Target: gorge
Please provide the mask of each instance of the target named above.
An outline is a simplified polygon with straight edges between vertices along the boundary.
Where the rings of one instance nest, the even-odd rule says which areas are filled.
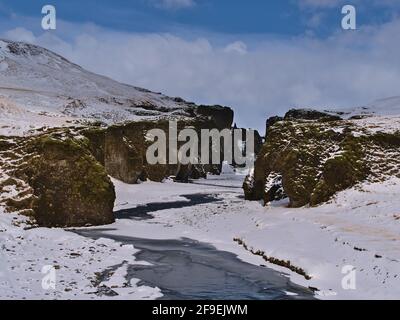
[[[341,288],[342,266],[356,266],[360,278],[358,296],[390,298],[399,294],[398,275],[400,256],[398,251],[400,163],[400,97],[389,98],[361,107],[338,110],[291,109],[284,116],[278,115],[267,119],[265,137],[254,133],[255,168],[250,173],[238,163],[228,167],[223,161],[223,147],[218,163],[149,163],[145,154],[153,142],[148,133],[155,129],[166,132],[166,140],[174,139],[168,130],[170,121],[177,122],[177,130],[190,129],[200,137],[202,130],[242,130],[241,146],[246,147],[246,129],[236,128],[233,109],[219,105],[205,106],[124,84],[87,71],[55,53],[31,44],[0,40],[0,219],[1,263],[9,276],[5,281],[0,271],[0,295],[10,298],[33,296],[42,298],[119,297],[150,299],[165,297],[201,297],[205,289],[207,297],[262,298],[285,299],[352,297],[356,294]],[[41,266],[54,264],[63,281],[55,292],[49,293],[40,289]],[[210,277],[197,282],[190,278],[195,270]],[[180,284],[176,279],[176,270],[188,276]],[[212,276],[226,278],[227,282],[215,280]],[[217,140],[210,148],[210,157]]]

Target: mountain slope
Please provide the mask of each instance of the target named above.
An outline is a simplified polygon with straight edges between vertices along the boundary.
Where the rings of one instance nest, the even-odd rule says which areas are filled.
[[[143,89],[123,84],[102,76],[87,71],[79,66],[52,52],[40,47],[25,43],[0,40],[0,134],[24,134],[27,130],[44,126],[61,126],[78,120],[100,121],[110,124],[130,120],[149,119],[172,116],[189,116],[195,108],[194,104],[186,102],[179,98],[172,98]]]
[[[390,97],[382,99],[377,100],[371,103],[364,106],[360,106],[355,108],[347,108],[335,110],[329,111],[331,110],[324,110],[329,113],[339,115],[344,118],[348,119],[355,116],[393,116],[400,115],[400,96],[393,96],[395,97]]]

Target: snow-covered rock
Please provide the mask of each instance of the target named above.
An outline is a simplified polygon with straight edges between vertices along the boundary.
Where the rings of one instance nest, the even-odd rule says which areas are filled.
[[[346,112],[326,113],[307,109],[291,110],[282,118],[273,118],[267,121],[267,138],[255,164],[254,176],[246,179],[244,187],[246,198],[250,200],[258,200],[263,199],[266,203],[273,199],[275,191],[273,180],[276,174],[282,176],[282,183],[285,194],[289,197],[291,206],[300,207],[308,204],[317,205],[328,200],[337,192],[351,187],[362,181],[383,181],[393,177],[400,177],[400,98],[393,98],[378,102],[367,107]]]

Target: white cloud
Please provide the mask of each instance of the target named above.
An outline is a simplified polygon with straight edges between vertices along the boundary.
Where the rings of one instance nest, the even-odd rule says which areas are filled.
[[[228,44],[225,48],[225,52],[229,52],[236,53],[242,55],[246,54],[247,52],[247,46],[244,42],[240,41],[235,41],[235,42]]]
[[[351,0],[353,1],[345,0],[297,0],[299,7],[305,9],[320,9],[340,7],[347,4],[363,6],[371,6],[371,5],[379,7],[389,7],[387,8],[396,7],[400,7],[400,2],[397,0]]]
[[[13,39],[15,41],[19,41],[24,42],[31,43],[35,42],[36,38],[34,34],[30,31],[24,28],[18,27],[17,28],[7,31],[4,33],[4,37],[9,39]]]
[[[299,5],[302,7],[309,7],[326,8],[330,8],[335,7],[343,3],[345,1],[343,0],[299,0]]]
[[[195,6],[195,1],[193,0],[150,0],[152,4],[159,8],[170,10],[175,10],[189,8]]]
[[[400,19],[381,26],[361,28],[355,32],[340,32],[327,40],[319,40],[312,38],[283,39],[253,38],[241,36],[243,42],[228,40],[222,35],[214,42],[215,35],[191,40],[168,34],[136,34],[120,33],[102,29],[94,26],[69,26],[69,40],[65,41],[48,32],[35,38],[34,42],[57,52],[92,71],[109,76],[117,80],[201,103],[213,103],[229,105],[235,108],[238,124],[243,125],[264,128],[265,117],[284,112],[291,107],[299,106],[320,107],[335,107],[364,104],[376,99],[400,94],[400,66],[398,59],[400,52]],[[20,29],[6,33],[7,35],[19,37],[30,34]]]

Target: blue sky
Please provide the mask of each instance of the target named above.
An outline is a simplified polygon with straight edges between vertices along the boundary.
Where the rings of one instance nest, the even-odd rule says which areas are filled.
[[[377,99],[400,95],[400,65],[398,61],[400,54],[400,0],[171,0],[80,0],[0,0],[0,37],[33,43],[47,48],[94,72],[105,75],[117,80],[199,103],[228,105],[234,108],[239,125],[264,129],[264,120],[269,116],[280,114],[293,107],[334,108],[363,105]],[[53,4],[57,10],[57,31],[45,31],[41,29],[41,9],[44,4]],[[344,4],[353,4],[357,10],[357,30],[346,31],[341,29],[341,9]]]
[[[57,8],[61,19],[78,22],[92,22],[102,26],[126,31],[143,32],[168,32],[184,27],[206,31],[229,33],[277,33],[285,35],[293,35],[302,30],[302,24],[298,6],[289,3],[292,1],[271,1],[255,0],[251,1],[239,0],[205,0],[189,1],[187,6],[172,5],[163,7],[162,1],[152,0],[137,0],[133,1],[119,0],[112,1],[102,0],[87,0],[83,1],[73,0],[51,1]],[[51,2],[45,1],[8,0],[2,2],[7,9],[3,11],[4,15],[14,12],[23,15],[36,16],[42,4]]]
[[[400,7],[400,1],[375,0],[352,1],[330,0],[207,0],[136,0],[132,1],[122,0],[45,0],[1,0],[0,7],[1,18],[6,19],[13,15],[35,17],[39,19],[40,11],[43,5],[52,4],[56,6],[59,18],[67,21],[83,23],[90,22],[103,27],[132,32],[170,32],[187,28],[198,31],[233,34],[272,34],[283,37],[300,35],[309,30],[313,30],[316,36],[325,37],[340,27],[341,14],[340,10],[343,4],[356,4],[359,12],[358,21],[359,26],[388,22]]]

